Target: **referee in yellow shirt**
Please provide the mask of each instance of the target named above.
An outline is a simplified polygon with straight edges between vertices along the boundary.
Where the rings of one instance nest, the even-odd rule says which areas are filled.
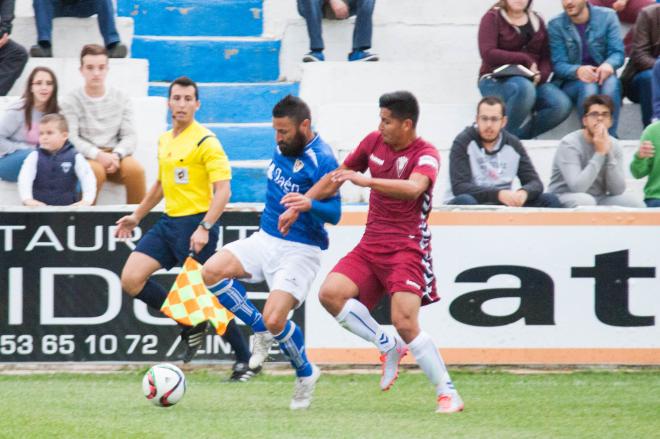
[[[220,143],[212,132],[197,122],[193,117],[200,106],[197,85],[187,77],[180,77],[173,81],[169,87],[168,106],[172,114],[173,128],[160,136],[158,147],[158,179],[132,214],[120,218],[117,222],[116,237],[129,238],[141,219],[164,198],[166,210],[157,223],[144,235],[128,258],[121,275],[122,288],[131,296],[141,300],[154,309],[159,310],[167,295],[166,291],[150,277],[153,273],[161,268],[169,269],[182,263],[192,250],[198,262],[203,263],[216,251],[219,233],[218,221],[230,197],[231,172],[228,159]],[[237,357],[232,378],[244,382],[259,371],[247,368],[250,355],[247,345],[233,320],[224,337],[232,345]],[[180,335],[186,344],[185,362],[190,361],[202,343],[207,322],[193,327],[185,327]]]

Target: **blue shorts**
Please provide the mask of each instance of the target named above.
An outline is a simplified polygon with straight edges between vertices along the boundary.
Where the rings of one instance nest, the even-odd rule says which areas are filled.
[[[141,238],[134,251],[143,253],[157,260],[163,268],[168,269],[182,264],[190,253],[190,238],[204,217],[205,213],[179,217],[171,217],[163,214],[156,224]],[[197,261],[203,264],[216,252],[219,233],[219,226],[216,222],[210,231],[208,244],[197,254],[193,256]]]

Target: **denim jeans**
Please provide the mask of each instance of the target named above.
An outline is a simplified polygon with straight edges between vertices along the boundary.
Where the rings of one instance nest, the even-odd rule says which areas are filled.
[[[23,71],[28,59],[28,55],[24,47],[10,39],[4,46],[0,48],[0,96],[5,96],[10,90]]]
[[[353,50],[365,50],[371,48],[373,26],[372,21],[372,15],[375,4],[375,0],[349,0],[350,16],[356,15],[356,20],[353,35]],[[297,0],[298,13],[306,20],[308,33],[310,41],[310,50],[315,51],[321,51],[325,48],[322,36],[322,20],[323,16],[322,11],[323,0]]]
[[[622,96],[621,84],[619,80],[614,74],[606,79],[602,85],[595,83],[586,83],[579,80],[565,81],[561,88],[575,104],[580,118],[584,115],[583,103],[586,98],[592,95],[599,94],[605,94],[612,98],[614,105],[614,112],[612,116],[612,125],[609,131],[610,135],[617,137],[617,128]]]
[[[642,122],[645,127],[649,125],[651,122],[653,110],[652,81],[652,69],[648,69],[637,73],[631,81],[628,93],[628,98],[635,103],[639,103],[641,108]]]
[[[26,157],[36,149],[28,148],[30,149],[21,149],[0,157],[0,180],[12,182],[16,182],[22,165]]]
[[[480,80],[478,85],[482,96],[498,96],[505,102],[508,121],[506,129],[520,139],[528,139],[536,137],[560,124],[569,116],[572,108],[570,99],[554,84],[548,83],[535,86],[532,81],[520,76],[515,76],[505,79],[499,79],[485,78]]]
[[[52,19],[56,17],[71,17],[84,18],[97,14],[98,24],[106,46],[121,41],[115,25],[113,0],[80,0],[74,3],[65,3],[60,0],[33,0],[33,5],[38,37],[38,41],[52,41]]]
[[[563,207],[556,195],[551,193],[541,193],[539,196],[532,200],[527,200],[523,206],[524,207],[555,208],[561,208]],[[461,194],[450,200],[445,204],[452,205],[478,205],[477,199],[469,194]],[[498,202],[497,205],[501,205],[503,204]]]

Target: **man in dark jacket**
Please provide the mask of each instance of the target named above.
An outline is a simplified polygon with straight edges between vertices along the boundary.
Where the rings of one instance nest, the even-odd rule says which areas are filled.
[[[622,75],[624,94],[632,101],[640,104],[642,112],[642,121],[644,126],[649,125],[654,115],[652,86],[654,74],[660,87],[660,66],[659,62],[660,52],[660,4],[654,4],[643,9],[639,14],[635,24],[632,51],[630,58]],[[656,99],[660,100],[660,88],[656,91]],[[660,117],[660,107],[654,117]]]
[[[451,186],[454,197],[447,204],[460,205],[492,204],[513,207],[562,207],[556,195],[543,192],[543,185],[519,139],[503,129],[507,122],[504,102],[497,97],[489,96],[482,99],[478,104],[476,122],[473,126],[468,127],[455,139],[450,152],[450,174]],[[512,191],[513,180],[517,177],[520,181],[521,187]]]
[[[10,39],[10,35],[12,27],[12,22],[14,18],[14,12],[15,0],[0,0],[0,96],[5,96],[9,91],[22,72],[27,62],[28,57],[25,49],[20,45]]]

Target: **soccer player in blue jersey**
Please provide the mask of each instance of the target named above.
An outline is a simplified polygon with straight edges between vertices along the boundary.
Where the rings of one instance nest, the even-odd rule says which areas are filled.
[[[302,331],[288,318],[289,312],[302,304],[320,267],[320,255],[328,246],[328,237],[323,223],[337,224],[340,217],[340,200],[338,194],[323,201],[312,200],[302,195],[325,175],[337,168],[338,164],[331,148],[311,129],[311,113],[305,101],[289,95],[276,104],[272,113],[277,145],[267,172],[267,196],[259,230],[249,237],[226,245],[203,265],[203,277],[208,289],[218,296],[220,302],[255,331],[253,353],[249,363],[250,368],[258,368],[265,360],[274,337],[296,371],[295,390],[289,407],[293,410],[309,408],[320,370],[307,359]],[[249,283],[266,281],[270,290],[262,315],[247,298],[244,288],[237,278]],[[278,217],[288,209],[281,204],[281,199],[289,193],[289,206],[306,208],[285,236],[278,231]]]

